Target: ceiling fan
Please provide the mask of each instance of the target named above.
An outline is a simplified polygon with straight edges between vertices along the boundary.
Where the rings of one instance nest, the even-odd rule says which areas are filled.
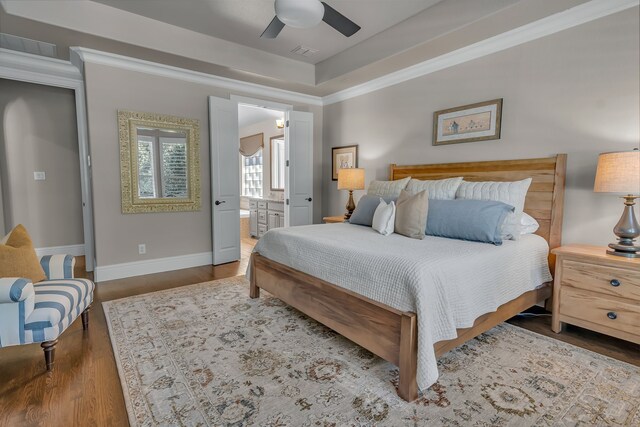
[[[260,37],[263,38],[273,39],[277,37],[286,24],[292,27],[304,29],[313,27],[323,21],[347,37],[351,36],[362,28],[324,2],[319,0],[275,0],[275,9],[276,15],[264,31]]]

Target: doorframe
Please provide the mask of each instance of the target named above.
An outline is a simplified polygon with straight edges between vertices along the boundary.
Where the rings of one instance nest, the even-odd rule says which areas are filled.
[[[90,152],[89,148],[84,78],[80,68],[67,61],[0,48],[0,78],[11,80],[69,89],[74,90],[79,152],[79,157],[83,215],[83,227],[86,270],[93,271],[95,266],[95,257],[92,190],[90,182],[91,174]]]

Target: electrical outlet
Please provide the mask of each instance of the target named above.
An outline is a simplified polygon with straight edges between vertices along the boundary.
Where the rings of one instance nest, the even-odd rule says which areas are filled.
[[[34,171],[34,180],[38,181],[42,181],[46,180],[46,175],[44,171]]]
[[[146,244],[139,244],[138,247],[139,254],[146,254]]]

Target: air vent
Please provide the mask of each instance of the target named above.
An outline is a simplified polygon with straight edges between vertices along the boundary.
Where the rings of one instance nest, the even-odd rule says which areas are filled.
[[[292,50],[291,49],[291,53],[298,55],[300,55],[306,57],[310,57],[314,55],[314,54],[318,52],[318,49],[314,49],[306,46],[298,45],[297,47]]]
[[[44,42],[21,37],[5,33],[0,33],[0,47],[12,50],[38,55],[56,58],[57,56],[57,48],[55,44],[48,43]]]

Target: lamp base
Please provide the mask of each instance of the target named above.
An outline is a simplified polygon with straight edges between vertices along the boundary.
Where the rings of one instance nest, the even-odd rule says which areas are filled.
[[[608,254],[632,258],[640,258],[640,246],[635,244],[635,240],[640,234],[640,226],[635,216],[634,208],[635,200],[638,196],[631,195],[623,196],[625,207],[622,216],[616,225],[613,231],[618,238],[618,242],[609,244],[610,250],[606,250]]]
[[[629,246],[613,243],[612,243],[607,246],[612,249],[606,251],[607,254],[625,257],[630,258],[640,258],[640,246]]]
[[[353,190],[349,190],[349,198],[346,207],[347,212],[345,214],[345,220],[349,220],[356,206],[353,197]]]

